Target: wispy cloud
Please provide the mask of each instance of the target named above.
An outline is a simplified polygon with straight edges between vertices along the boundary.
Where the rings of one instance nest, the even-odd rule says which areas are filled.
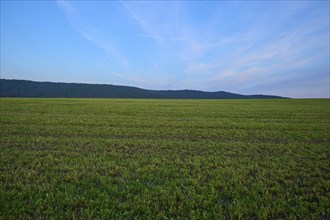
[[[94,45],[103,50],[110,56],[115,59],[124,66],[129,64],[128,60],[125,57],[110,41],[108,36],[94,26],[89,25],[87,21],[83,18],[77,9],[68,1],[62,0],[58,0],[57,2],[59,6],[65,14],[69,20],[73,28],[87,40]]]
[[[329,1],[178,1],[83,1],[57,0],[55,5],[50,0],[41,4],[37,1],[28,3],[11,1],[4,1],[1,24],[4,55],[2,60],[7,60],[2,72],[17,72],[20,77],[25,76],[20,72],[30,72],[36,76],[47,77],[42,73],[47,72],[59,81],[75,80],[81,82],[85,80],[95,82],[124,84],[156,89],[195,89],[215,91],[220,90],[242,93],[261,93],[276,91],[276,95],[283,95],[287,91],[293,94],[294,90],[302,92],[306,88],[305,94],[324,94],[329,88],[329,45]],[[59,63],[58,67],[55,76],[54,65]]]
[[[177,1],[168,3],[132,2],[122,1],[118,4],[140,31],[134,33],[137,43],[142,38],[149,39],[153,46],[150,50],[154,54],[166,54],[159,57],[155,56],[154,62],[163,69],[157,77],[151,77],[153,69],[149,66],[140,69],[136,68],[125,71],[125,79],[134,83],[150,85],[171,85],[183,88],[185,84],[199,89],[212,90],[216,88],[231,89],[235,86],[237,92],[248,87],[259,87],[272,81],[281,81],[295,77],[300,68],[312,65],[318,62],[319,57],[329,56],[322,47],[328,47],[329,32],[319,33],[321,29],[328,27],[329,23],[319,11],[310,9],[310,3],[290,3],[278,16],[276,11],[283,7],[282,3],[277,3],[272,6],[262,3],[265,7],[259,7],[263,10],[258,14],[253,7],[243,4],[247,9],[235,13],[236,18],[220,6],[214,8],[208,4],[197,6],[207,8],[208,12],[203,14],[203,19],[207,20],[206,25],[196,24],[194,14],[189,14],[191,7],[190,3]],[[68,1],[58,1],[60,6],[66,14],[74,27],[82,36],[95,45],[103,49],[111,56],[123,63],[130,63],[119,51],[120,47],[115,47],[111,40],[101,34],[102,30],[96,30],[83,20],[78,12]],[[229,3],[212,2],[211,5],[224,4],[228,7]],[[232,10],[240,9],[240,4],[234,4]],[[165,65],[178,66],[175,70]],[[244,20],[244,24],[239,23]],[[270,25],[271,21],[275,25]]]
[[[134,12],[128,4],[122,1],[121,3],[128,13],[137,23],[143,30],[145,33],[145,35],[141,35],[145,37],[154,39],[159,40],[163,40],[164,38],[162,37],[148,26],[145,21],[141,18],[142,17],[135,12]]]
[[[242,47],[236,47],[233,44],[233,39],[220,44],[214,44],[213,47],[205,47],[206,53],[215,49],[221,49],[221,46],[228,46],[231,48],[229,53],[224,56],[220,56],[212,61],[209,60],[203,63],[192,62],[188,65],[187,72],[196,74],[201,73],[206,73],[213,79],[212,86],[216,83],[222,84],[221,82],[226,79],[238,82],[243,85],[246,84],[258,86],[271,81],[281,80],[292,77],[291,75],[296,73],[297,69],[305,66],[309,66],[316,62],[319,57],[318,52],[312,52],[317,48],[327,47],[329,42],[325,39],[330,36],[327,34],[320,35],[317,31],[329,25],[329,21],[316,19],[308,23],[304,23],[296,26],[284,32],[274,33],[271,35],[260,34],[243,42],[239,40],[234,43],[241,43]],[[194,61],[199,61],[197,57]],[[288,73],[289,69],[293,73]],[[251,31],[255,31],[252,27]],[[282,73],[286,70],[286,74]],[[258,78],[263,80],[257,80]]]
[[[162,10],[161,6],[157,7],[153,7],[154,13],[160,16],[164,15],[164,19],[161,19],[161,24],[157,23],[157,21],[153,21],[153,16],[149,11],[149,15],[147,9],[141,10],[141,8],[145,6],[145,4],[140,4],[136,3],[134,8],[129,2],[120,1],[128,14],[144,32],[144,34],[139,34],[139,37],[143,37],[152,39],[161,45],[176,42],[185,42],[186,38],[178,34],[179,24],[179,2],[177,1],[169,7],[176,12],[172,14],[165,14],[169,12],[167,10],[166,13],[162,14]],[[142,10],[145,13],[141,13]]]
[[[121,2],[124,7],[132,18],[139,24],[146,33],[147,34],[146,36],[151,38],[158,39],[163,39],[163,37],[162,37],[148,26],[146,22],[135,12],[134,12],[128,4],[122,1],[123,2]]]

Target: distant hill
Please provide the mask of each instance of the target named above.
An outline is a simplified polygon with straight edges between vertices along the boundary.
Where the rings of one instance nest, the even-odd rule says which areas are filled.
[[[265,95],[244,95],[231,93],[222,91],[216,92],[208,92],[192,90],[148,90],[135,87],[114,85],[96,84],[66,83],[43,82],[39,82],[24,80],[16,80],[0,79],[0,97],[23,97],[68,98],[151,98],[174,99],[253,99],[259,99],[282,98],[284,97]]]

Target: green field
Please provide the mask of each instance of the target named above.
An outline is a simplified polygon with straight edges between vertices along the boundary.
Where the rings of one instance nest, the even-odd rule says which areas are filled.
[[[0,219],[152,219],[187,218],[191,219],[254,218],[262,219],[277,218],[330,219],[330,99],[300,100],[289,99],[275,100],[153,100],[131,99],[14,99],[0,98],[0,131]]]

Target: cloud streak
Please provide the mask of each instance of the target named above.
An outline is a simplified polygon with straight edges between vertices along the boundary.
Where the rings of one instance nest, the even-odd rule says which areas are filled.
[[[128,4],[122,1],[123,2],[121,2],[123,6],[129,14],[141,27],[146,33],[147,34],[146,37],[148,37],[159,40],[160,39],[165,39],[162,37],[148,26],[146,22],[135,12],[134,12]]]
[[[87,21],[83,17],[74,6],[67,1],[62,0],[58,0],[57,2],[62,11],[63,11],[69,20],[73,28],[82,36],[92,44],[99,48],[103,50],[110,56],[117,60],[117,61],[123,65],[128,65],[129,63],[125,57],[107,38],[106,34],[102,34],[102,30],[99,30],[94,26],[89,25]]]

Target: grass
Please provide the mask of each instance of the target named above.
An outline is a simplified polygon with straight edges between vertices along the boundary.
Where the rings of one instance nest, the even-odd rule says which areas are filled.
[[[145,100],[137,99],[18,99],[0,98],[0,219],[154,219],[187,218],[191,219],[248,218],[263,219],[274,218],[330,219],[330,99],[302,100]]]

